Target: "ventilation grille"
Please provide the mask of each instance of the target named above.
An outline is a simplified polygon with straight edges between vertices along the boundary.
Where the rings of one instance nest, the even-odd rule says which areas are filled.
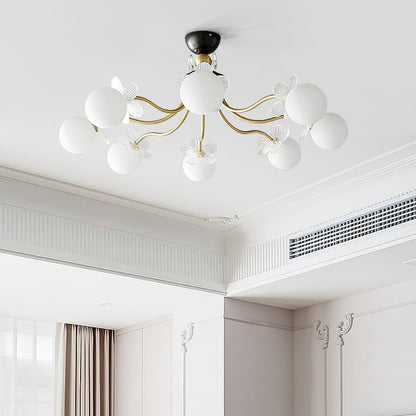
[[[336,245],[404,223],[411,221],[416,219],[416,196],[362,215],[305,235],[290,239],[289,244],[289,258],[292,259]]]

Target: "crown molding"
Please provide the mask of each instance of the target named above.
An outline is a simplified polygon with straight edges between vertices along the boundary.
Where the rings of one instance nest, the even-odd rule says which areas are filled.
[[[349,189],[368,182],[411,165],[416,165],[416,139],[404,145],[400,146],[382,154],[350,167],[344,170],[289,193],[240,215],[238,223],[223,227],[224,234],[229,235],[243,230],[252,225],[256,224],[266,218],[287,212],[297,210],[316,202],[320,202],[324,199],[340,193]]]
[[[13,181],[28,184],[35,185],[40,187],[74,195],[78,197],[102,202],[113,205],[135,210],[144,213],[154,215],[208,228],[209,226],[204,218],[199,217],[145,203],[81,186],[67,182],[58,180],[0,165],[0,181],[7,182]]]
[[[202,249],[177,242],[168,241],[111,228],[16,206],[0,203],[0,250],[10,253],[25,255],[31,257],[133,277],[137,277],[216,292],[225,293],[224,272],[224,254]]]

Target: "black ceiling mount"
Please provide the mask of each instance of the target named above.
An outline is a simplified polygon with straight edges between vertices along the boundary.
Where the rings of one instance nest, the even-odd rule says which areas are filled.
[[[216,50],[220,43],[221,37],[218,33],[210,31],[196,31],[188,33],[185,37],[185,41],[187,45],[191,52],[195,54],[212,54]]]

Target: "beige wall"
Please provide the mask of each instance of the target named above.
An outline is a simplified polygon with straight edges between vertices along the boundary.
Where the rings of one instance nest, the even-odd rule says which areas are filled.
[[[349,333],[344,336],[343,357],[343,380],[344,416],[383,416],[416,413],[416,280],[396,285],[296,311],[294,315],[294,416],[319,416],[339,414],[340,394],[339,390],[340,374],[340,348],[337,342],[337,323],[344,320],[346,313],[354,313],[353,325]],[[322,350],[322,341],[317,340],[312,324],[316,319],[329,326],[330,336],[328,350]],[[325,414],[325,400],[327,404],[327,411]],[[325,375],[328,380],[325,387]]]
[[[292,311],[225,298],[225,318],[224,322],[225,336],[224,344],[225,350],[225,416],[289,416],[293,414],[293,330],[293,315]]]

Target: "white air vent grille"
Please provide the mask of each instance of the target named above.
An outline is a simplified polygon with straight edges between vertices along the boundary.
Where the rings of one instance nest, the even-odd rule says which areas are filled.
[[[292,259],[336,245],[404,223],[411,221],[416,219],[416,196],[362,215],[307,234],[290,239],[289,244],[289,258]]]

